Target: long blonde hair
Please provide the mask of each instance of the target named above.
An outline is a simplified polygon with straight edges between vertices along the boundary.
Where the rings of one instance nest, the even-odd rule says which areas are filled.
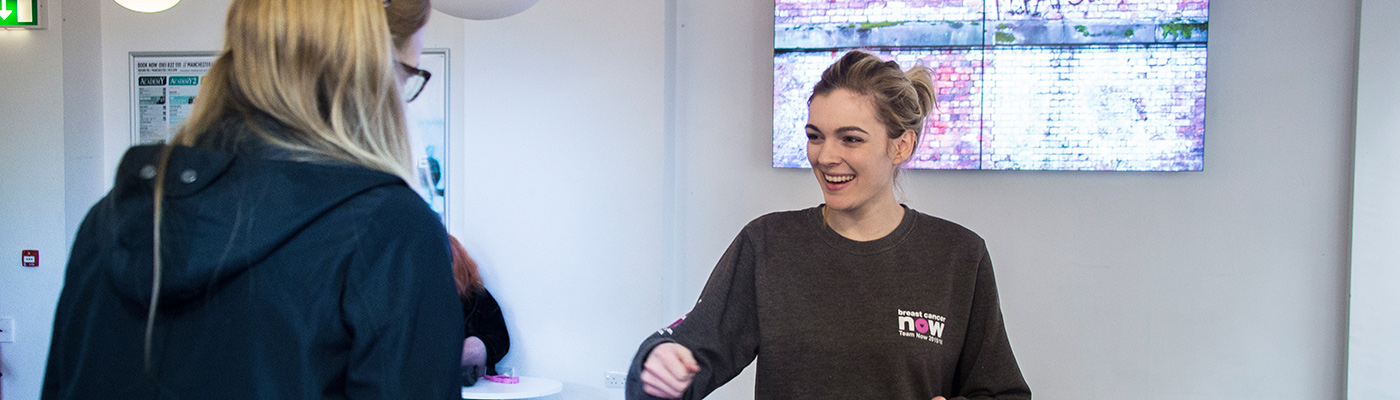
[[[170,143],[175,146],[220,147],[224,144],[241,142],[243,138],[226,136],[251,134],[269,145],[317,159],[338,160],[393,174],[413,183],[411,148],[396,76],[396,68],[383,0],[233,0],[227,16],[224,49],[204,78],[191,114]],[[155,178],[153,213],[153,277],[145,339],[145,367],[149,371],[154,322],[159,300],[162,266],[161,237],[164,184],[173,146],[166,146],[160,157]],[[248,129],[236,130],[216,129],[225,118],[244,118]],[[279,123],[282,129],[264,129],[254,119],[261,114]]]
[[[195,146],[227,139],[206,137],[223,118],[263,113],[285,127],[281,130],[250,129],[269,145],[339,160],[394,174],[412,183],[411,150],[396,78],[396,69],[384,6],[381,0],[234,0],[228,13],[224,51],[205,76],[199,97],[189,118],[172,141],[173,145]]]

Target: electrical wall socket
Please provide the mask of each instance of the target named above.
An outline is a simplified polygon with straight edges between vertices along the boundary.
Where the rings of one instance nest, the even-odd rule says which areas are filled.
[[[605,376],[605,387],[612,388],[621,388],[625,387],[627,376],[626,372],[608,371]]]
[[[14,343],[14,321],[12,317],[0,317],[0,343]]]

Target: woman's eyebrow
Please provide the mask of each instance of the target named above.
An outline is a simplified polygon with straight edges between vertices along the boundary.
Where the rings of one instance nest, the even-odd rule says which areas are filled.
[[[840,133],[842,134],[854,131],[868,134],[868,132],[859,127],[855,126],[844,126],[836,130],[836,133]]]
[[[859,132],[869,134],[868,132],[859,127],[855,126],[845,126],[837,129],[836,132],[837,133]],[[807,124],[806,129],[820,133],[823,131],[812,124]]]

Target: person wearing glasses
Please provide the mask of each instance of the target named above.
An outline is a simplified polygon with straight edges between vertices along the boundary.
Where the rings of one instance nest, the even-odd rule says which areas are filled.
[[[223,50],[208,72],[192,114],[168,145],[130,148],[119,164],[113,189],[89,211],[75,239],[57,309],[42,399],[141,398],[260,399],[460,399],[459,364],[464,320],[452,273],[448,237],[441,222],[406,182],[414,182],[408,134],[403,114],[408,82],[401,60],[391,43],[390,18],[382,0],[231,0]]]
[[[900,166],[915,152],[927,115],[936,107],[931,74],[922,66],[905,71],[897,64],[866,52],[850,51],[825,70],[808,100],[807,154],[825,203],[812,208],[767,214],[747,224],[720,260],[688,316],[646,338],[636,354],[625,385],[627,399],[702,398],[724,384],[757,358],[756,399],[799,399],[1030,400],[1031,394],[1015,360],[1003,323],[990,259],[982,237],[962,226],[900,205],[893,191]]]
[[[411,102],[419,96],[431,78],[430,72],[417,68],[423,45],[424,28],[432,11],[429,0],[392,0],[385,3],[385,11],[397,65],[402,87],[401,94],[406,102]]]

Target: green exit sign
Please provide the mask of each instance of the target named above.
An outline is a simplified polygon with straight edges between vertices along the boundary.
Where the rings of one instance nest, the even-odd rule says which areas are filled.
[[[43,28],[41,18],[41,8],[43,5],[41,0],[0,0],[0,28]]]

